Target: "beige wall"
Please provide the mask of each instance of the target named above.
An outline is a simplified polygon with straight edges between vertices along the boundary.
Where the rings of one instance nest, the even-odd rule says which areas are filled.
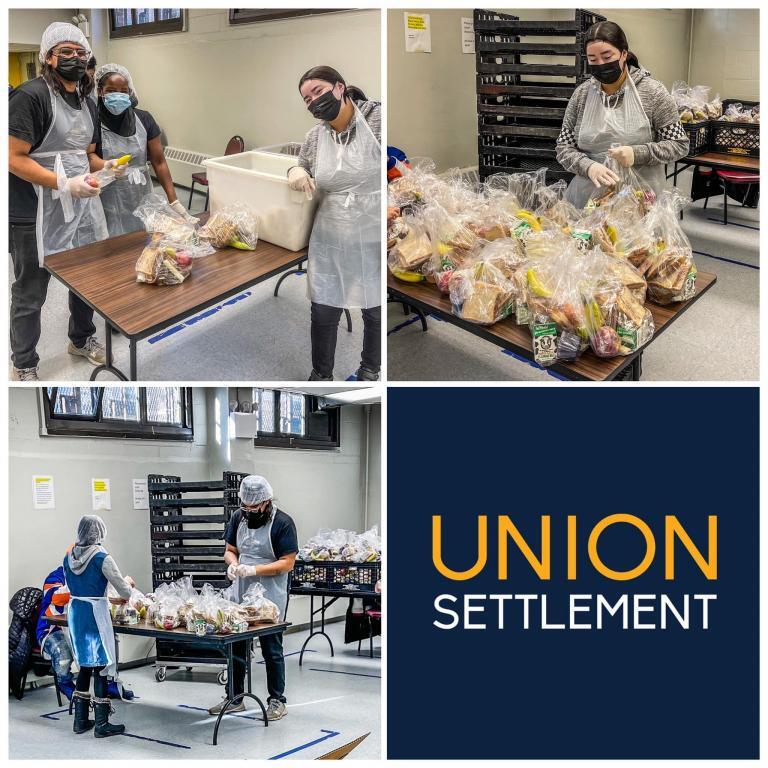
[[[404,48],[403,9],[388,11],[388,143],[401,147],[411,157],[427,156],[435,160],[440,170],[477,164],[477,129],[475,83],[475,56],[460,53],[460,18],[473,16],[470,9],[415,11],[431,13],[433,54],[406,54]],[[642,65],[669,88],[676,79],[689,79],[689,58],[691,62],[690,83],[707,83],[724,96],[733,91],[741,98],[759,99],[757,75],[759,68],[757,11],[719,11],[680,9],[592,9],[622,26]],[[523,19],[560,19],[573,18],[570,10],[504,10]],[[690,35],[693,18],[693,41]]]
[[[370,98],[381,99],[380,54],[380,12],[376,10],[354,11],[252,24],[229,26],[226,9],[189,9],[187,32],[108,41],[107,12],[98,9],[85,12],[94,22],[93,46],[100,63],[111,60],[129,68],[143,109],[149,109],[164,131],[169,145],[220,156],[229,138],[236,133],[244,137],[247,148],[301,139],[314,122],[299,97],[297,86],[300,75],[314,65],[328,64],[338,69],[349,83],[361,86]]]
[[[43,31],[50,24],[56,21],[62,21],[71,23],[72,16],[79,12],[75,9],[8,9],[8,44],[39,47]]]
[[[696,9],[693,15],[693,40],[690,82],[711,85],[712,95],[719,93],[721,97],[756,101],[760,100],[759,75],[759,11],[754,9],[720,10],[710,9]]]

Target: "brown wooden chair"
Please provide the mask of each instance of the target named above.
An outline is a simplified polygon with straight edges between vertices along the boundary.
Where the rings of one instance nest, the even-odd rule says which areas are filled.
[[[192,184],[190,190],[188,209],[191,209],[192,202],[195,186],[197,184],[205,187],[207,191],[204,210],[208,210],[209,198],[207,174],[203,172],[192,174]],[[229,140],[224,153],[225,156],[241,153],[245,151],[245,146],[243,138],[239,135],[235,135]]]

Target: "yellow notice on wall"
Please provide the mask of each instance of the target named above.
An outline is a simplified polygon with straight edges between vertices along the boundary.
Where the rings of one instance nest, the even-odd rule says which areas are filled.
[[[111,509],[110,479],[99,479],[93,478],[91,482],[92,498],[92,507],[93,511],[107,510]]]
[[[405,49],[407,53],[431,53],[431,39],[430,18],[430,14],[417,14],[405,12],[404,17],[405,39]]]
[[[54,480],[52,476],[33,475],[33,506],[35,510],[54,509],[55,505]]]

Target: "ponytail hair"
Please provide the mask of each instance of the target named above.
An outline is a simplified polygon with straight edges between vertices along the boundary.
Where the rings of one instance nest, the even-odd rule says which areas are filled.
[[[298,85],[299,91],[305,81],[316,79],[325,81],[334,86],[340,82],[345,88],[345,97],[355,102],[360,102],[368,100],[365,94],[359,87],[348,85],[344,79],[338,71],[331,67],[326,65],[321,65],[312,68],[303,74]]]
[[[637,56],[630,50],[626,35],[620,26],[614,22],[608,21],[597,22],[590,27],[586,34],[584,41],[584,53],[589,44],[596,41],[604,42],[613,46],[621,52],[627,52],[627,66],[632,66],[640,69],[640,64]]]

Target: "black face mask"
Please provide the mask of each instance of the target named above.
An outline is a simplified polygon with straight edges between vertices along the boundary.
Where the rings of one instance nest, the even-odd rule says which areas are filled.
[[[55,70],[63,79],[72,82],[77,82],[83,78],[85,74],[87,64],[88,63],[76,57],[69,59],[63,59],[59,58]]]
[[[333,121],[339,114],[341,107],[341,101],[334,96],[333,88],[317,98],[308,105],[308,109],[316,120]]]
[[[620,78],[623,70],[620,60],[609,62],[609,63],[588,65],[588,72],[592,75],[600,82],[607,85],[614,83]]]
[[[248,529],[255,529],[264,526],[269,519],[271,510],[268,507],[266,510],[260,511],[254,511],[244,512],[246,518]]]

